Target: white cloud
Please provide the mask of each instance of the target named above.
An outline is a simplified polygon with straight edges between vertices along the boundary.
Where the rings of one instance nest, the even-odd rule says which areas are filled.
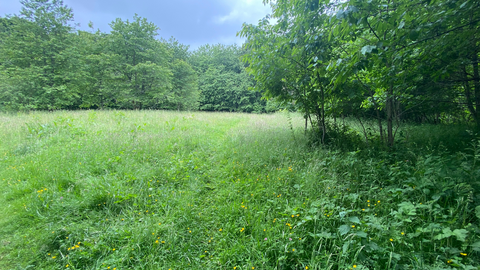
[[[261,0],[226,0],[223,2],[231,8],[229,14],[222,16],[218,16],[214,18],[214,21],[219,24],[223,24],[228,22],[239,23],[244,23],[242,22],[251,23],[257,23],[260,19],[264,18],[267,14],[271,13],[271,9],[269,5],[264,5]]]

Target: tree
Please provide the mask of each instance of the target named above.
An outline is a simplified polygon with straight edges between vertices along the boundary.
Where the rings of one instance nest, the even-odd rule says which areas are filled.
[[[118,56],[109,51],[109,38],[108,34],[98,31],[94,33],[83,31],[79,31],[74,37],[75,43],[82,56],[78,60],[77,72],[82,73],[84,79],[79,84],[79,93],[81,101],[80,108],[119,108],[119,104],[117,104],[117,100],[121,100],[126,94],[119,92],[117,86],[122,77],[116,70],[116,66],[118,63]]]
[[[197,110],[199,106],[199,97],[200,93],[198,87],[198,76],[189,62],[190,57],[189,46],[182,44],[172,37],[167,41],[162,41],[168,48],[171,53],[171,57],[169,61],[173,76],[172,84],[172,88],[168,93],[165,98],[159,106],[164,109],[187,110]]]
[[[157,35],[158,27],[135,14],[133,21],[117,19],[111,23],[112,30],[109,39],[108,49],[115,59],[115,68],[114,72],[120,75],[117,81],[112,87],[118,92],[119,100],[116,100],[124,106],[137,109],[148,108],[153,108],[161,101],[172,86],[172,74],[167,62],[170,56],[166,45],[156,40],[155,37]]]
[[[208,45],[202,46],[193,53],[190,60],[199,77],[200,103],[200,109],[208,111],[256,112],[261,112],[265,110],[265,103],[261,98],[261,94],[248,90],[253,84],[252,78],[246,73],[245,68],[240,59],[243,52],[236,46],[227,46],[219,44],[217,45]]]
[[[408,111],[414,111],[430,100],[431,112],[451,111],[451,106],[439,106],[436,100],[447,99],[455,100],[461,108],[464,102],[477,124],[480,116],[477,108],[480,103],[478,66],[479,24],[479,1],[466,1],[461,3],[451,0],[438,1],[376,0],[369,1],[353,0],[345,1],[279,0],[263,2],[271,4],[276,24],[270,25],[264,20],[257,26],[245,25],[239,34],[247,38],[246,46],[249,50],[245,59],[250,65],[249,69],[259,83],[258,88],[275,97],[282,97],[300,103],[307,117],[317,111],[317,125],[325,130],[323,123],[326,115],[338,112],[339,102],[356,102],[363,98],[362,105],[353,112],[356,116],[362,115],[365,110],[374,109],[380,130],[380,137],[390,147],[394,145],[395,126]],[[437,85],[442,94],[435,90],[423,91],[431,85]],[[387,124],[385,138],[383,131],[383,119]],[[463,88],[463,95],[459,95],[459,88]]]
[[[72,11],[59,0],[26,0],[21,2],[23,6],[21,16],[8,18],[9,24],[8,30],[1,33],[2,37],[0,60],[2,64],[2,75],[10,82],[2,96],[6,103],[17,108],[34,109],[49,109],[68,108],[76,104],[78,95],[69,86],[74,85],[78,75],[73,68],[73,64],[78,56],[71,42],[70,33],[73,28],[67,24],[73,17]]]
[[[276,98],[282,101],[294,102],[305,115],[306,127],[309,120],[315,130],[323,143],[327,132],[326,122],[327,107],[335,105],[329,94],[332,90],[329,86],[331,80],[327,71],[328,64],[333,55],[332,48],[332,43],[327,40],[328,34],[322,27],[329,17],[318,13],[311,13],[303,14],[304,10],[316,7],[309,1],[295,5],[280,0],[274,6],[274,15],[277,20],[276,25],[270,25],[268,18],[261,21],[258,26],[250,25],[244,25],[240,35],[247,38],[245,45],[247,52],[243,59],[247,62],[249,71],[254,77],[257,82],[255,86],[257,91],[261,91],[269,98]],[[297,11],[306,16],[297,16]]]

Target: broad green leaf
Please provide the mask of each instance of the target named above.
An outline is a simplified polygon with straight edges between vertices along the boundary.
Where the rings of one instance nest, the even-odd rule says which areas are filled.
[[[367,236],[368,236],[366,232],[361,231],[354,233],[359,237],[363,238],[367,238]]]
[[[468,231],[464,229],[455,229],[453,232],[453,236],[454,235],[458,238],[456,239],[463,242],[465,241],[467,236],[468,236]]]
[[[349,217],[348,220],[353,223],[359,224],[361,223],[359,218],[355,216],[353,217]]]
[[[343,254],[347,254],[350,242],[345,242],[342,248]]]
[[[415,205],[414,205],[410,202],[403,202],[398,205],[400,206],[398,211],[407,215],[414,216],[416,215],[416,209]]]
[[[480,252],[480,241],[476,241],[478,242],[473,243],[471,246],[474,251]]]
[[[448,227],[443,229],[441,234],[439,234],[433,238],[436,240],[439,240],[450,237],[450,236],[454,235],[450,228],[449,229]]]
[[[351,227],[348,225],[341,225],[338,230],[339,230],[339,231],[342,236],[348,233],[349,232]]]

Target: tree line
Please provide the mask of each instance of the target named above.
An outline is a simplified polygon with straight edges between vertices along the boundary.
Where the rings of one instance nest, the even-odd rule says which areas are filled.
[[[360,120],[366,117],[377,120],[380,140],[392,147],[397,128],[402,121],[427,122],[437,122],[449,120],[472,122],[480,126],[480,78],[479,71],[480,33],[480,1],[476,0],[325,0],[263,0],[271,5],[273,14],[260,21],[257,25],[245,24],[239,34],[247,39],[244,48],[247,52],[243,57],[256,81],[254,88],[265,92],[267,96],[294,103],[305,115],[305,119],[316,131],[323,142],[331,128],[328,119],[349,115]]]
[[[71,24],[73,20],[73,11],[60,0],[23,0],[20,14],[0,17],[0,110],[12,110],[105,109],[109,108],[122,109],[152,109],[262,112],[274,109],[261,99],[261,93],[247,90],[254,84],[253,77],[245,72],[245,64],[238,59],[245,53],[241,48],[235,45],[205,45],[192,52],[187,45],[182,44],[173,37],[167,40],[157,38],[159,28],[145,18],[135,15],[132,20],[117,19],[112,22],[110,34],[93,30],[93,24],[89,25],[92,31],[76,30]]]

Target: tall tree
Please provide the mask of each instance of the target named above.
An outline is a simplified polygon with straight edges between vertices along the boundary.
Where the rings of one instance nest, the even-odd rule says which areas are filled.
[[[171,87],[171,79],[172,75],[167,62],[170,56],[166,45],[155,39],[160,28],[135,14],[133,21],[117,19],[111,23],[112,30],[109,39],[109,50],[116,57],[115,71],[122,76],[113,87],[119,92],[120,101],[124,106],[138,109],[155,107],[165,95]]]
[[[24,0],[20,17],[15,16],[8,19],[11,24],[8,31],[2,33],[0,60],[3,64],[3,73],[11,83],[10,102],[15,102],[19,107],[31,109],[48,109],[67,108],[76,104],[78,95],[67,86],[74,85],[77,77],[72,64],[78,56],[74,46],[72,46],[70,35],[72,28],[68,23],[74,18],[71,9],[65,6],[61,0]]]
[[[182,44],[177,40],[172,37],[168,41],[162,40],[162,42],[166,44],[171,54],[169,61],[171,70],[173,75],[172,84],[172,89],[167,94],[162,102],[159,106],[164,109],[187,110],[197,110],[199,106],[199,97],[200,93],[198,87],[198,78],[197,74],[189,62],[190,57],[189,46]]]
[[[261,94],[248,90],[253,84],[252,78],[246,73],[245,68],[240,59],[243,51],[235,45],[229,46],[219,44],[217,45],[208,45],[202,46],[194,52],[190,60],[199,77],[200,101],[200,110],[210,111],[261,112],[265,110],[265,103],[261,98]]]
[[[257,26],[245,25],[240,34],[247,37],[246,47],[250,49],[246,58],[250,65],[249,69],[266,92],[278,96],[284,96],[301,103],[306,115],[319,109],[324,120],[325,113],[338,111],[335,107],[338,101],[364,100],[355,113],[358,117],[364,109],[372,108],[376,111],[381,137],[390,146],[394,145],[395,130],[394,126],[409,111],[413,111],[429,100],[451,99],[466,104],[471,116],[478,124],[480,97],[479,71],[479,1],[469,0],[462,2],[450,0],[436,1],[378,0],[366,1],[356,0],[342,1],[286,0],[268,1],[271,5],[276,23],[270,26],[263,21]],[[430,102],[435,114],[451,107],[437,105],[444,102]],[[294,95],[295,91],[288,90],[289,85],[297,85],[297,93],[319,92],[319,95]],[[435,84],[443,91],[421,91]],[[298,72],[305,63],[310,63],[303,75]],[[306,106],[304,100],[319,101],[311,107]],[[383,131],[383,119],[387,124],[385,138]],[[358,85],[356,92],[351,85]],[[459,96],[460,87],[465,91]],[[277,58],[284,58],[284,63]]]

